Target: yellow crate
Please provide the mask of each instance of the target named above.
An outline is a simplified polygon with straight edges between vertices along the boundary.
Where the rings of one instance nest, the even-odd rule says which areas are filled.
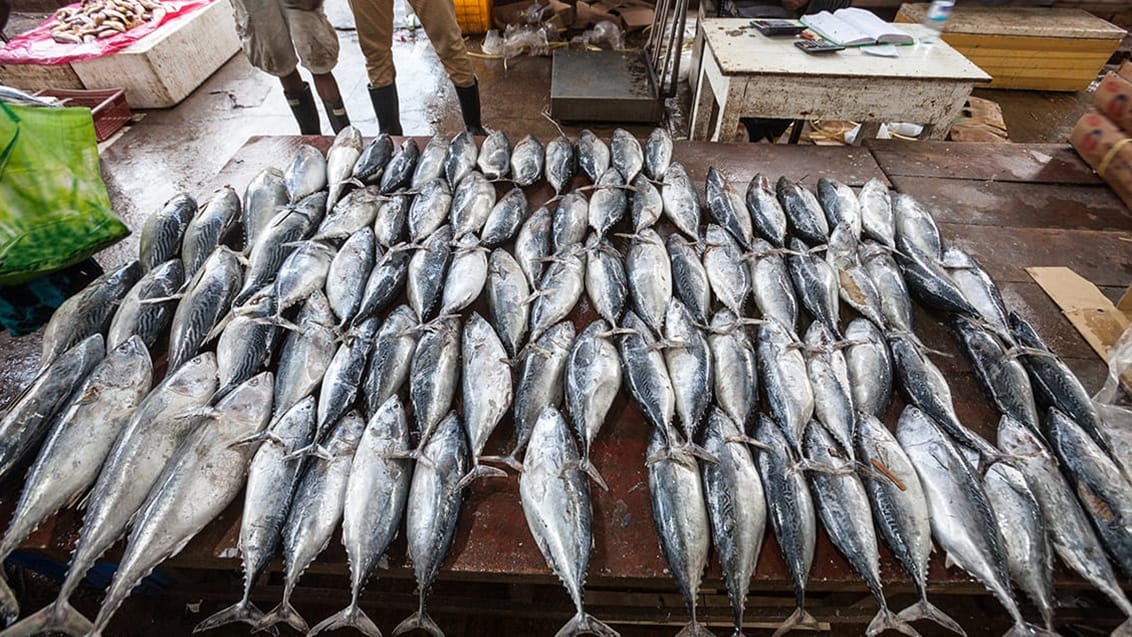
[[[482,34],[491,28],[491,14],[493,6],[492,0],[454,0],[457,20],[462,32],[466,34]]]

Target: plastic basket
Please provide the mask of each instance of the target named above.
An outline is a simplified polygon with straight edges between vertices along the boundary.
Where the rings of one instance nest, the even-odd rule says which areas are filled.
[[[105,141],[121,128],[131,119],[132,113],[125,96],[125,91],[121,88],[82,90],[46,89],[38,91],[35,95],[51,97],[61,100],[65,106],[87,107],[91,110],[97,141]]]
[[[492,27],[491,16],[493,4],[492,0],[454,0],[457,20],[459,26],[464,34],[483,34]]]

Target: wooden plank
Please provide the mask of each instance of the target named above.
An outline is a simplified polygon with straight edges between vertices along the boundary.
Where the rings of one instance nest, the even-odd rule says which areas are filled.
[[[947,25],[947,33],[978,34],[998,36],[1018,36],[1050,38],[1120,40],[1125,31],[1080,9],[1065,8],[981,6],[966,4],[956,7],[953,11]],[[899,13],[900,18],[917,23],[923,22],[929,3],[908,3],[901,6]]]
[[[1098,185],[1104,183],[1068,144],[1011,144],[936,142],[909,142],[897,140],[869,140],[866,144],[882,169],[890,176],[928,177],[1035,183],[1093,184]]]
[[[1109,55],[1120,45],[1120,38],[1110,39],[1066,39],[1038,37],[996,35],[975,35],[953,32],[949,21],[942,39],[965,55],[985,48],[1009,50],[1013,48],[1019,51],[1033,51],[1037,53],[1057,53],[1069,51],[1097,55],[1103,54]],[[1038,64],[1044,64],[1044,59],[1034,60]]]
[[[1057,304],[1066,316],[1102,360],[1108,361],[1110,349],[1129,326],[1129,319],[1117,309],[1107,297],[1090,282],[1068,268],[1056,267],[1052,268],[1027,268],[1027,271],[1042,288]]]
[[[978,226],[989,225],[1021,227],[1132,231],[1132,213],[1106,185],[1028,184],[1013,182],[962,180],[921,177],[893,176],[892,181],[898,190],[913,195],[931,211],[938,222],[959,223]]]

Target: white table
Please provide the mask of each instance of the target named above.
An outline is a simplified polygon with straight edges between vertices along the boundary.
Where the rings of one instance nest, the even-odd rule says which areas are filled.
[[[925,124],[925,138],[943,139],[976,83],[990,82],[991,77],[941,40],[932,45],[898,46],[899,58],[878,57],[853,48],[831,54],[811,55],[794,46],[794,37],[764,37],[743,18],[703,18],[699,24],[703,46],[693,102],[691,133],[692,140],[732,141],[741,116],[783,119],[829,119],[858,121],[864,125],[858,139],[874,136],[879,123],[901,121]],[[918,25],[894,24],[916,36],[923,28]]]

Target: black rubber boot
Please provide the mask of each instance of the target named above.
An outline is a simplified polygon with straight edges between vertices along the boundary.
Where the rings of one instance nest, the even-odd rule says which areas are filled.
[[[332,104],[322,101],[333,131],[337,133],[351,124],[343,102],[341,100],[336,104]]]
[[[399,106],[396,83],[381,87],[369,87],[369,92],[379,126],[379,132],[397,136],[404,135],[399,117]]]
[[[297,92],[283,92],[295,118],[299,125],[301,135],[320,135],[321,133],[318,113],[312,92],[308,84],[304,82],[302,90]]]
[[[488,133],[482,128],[480,100],[478,84],[477,78],[470,87],[455,87],[456,92],[461,109],[464,122],[467,130],[474,135],[484,136]]]

